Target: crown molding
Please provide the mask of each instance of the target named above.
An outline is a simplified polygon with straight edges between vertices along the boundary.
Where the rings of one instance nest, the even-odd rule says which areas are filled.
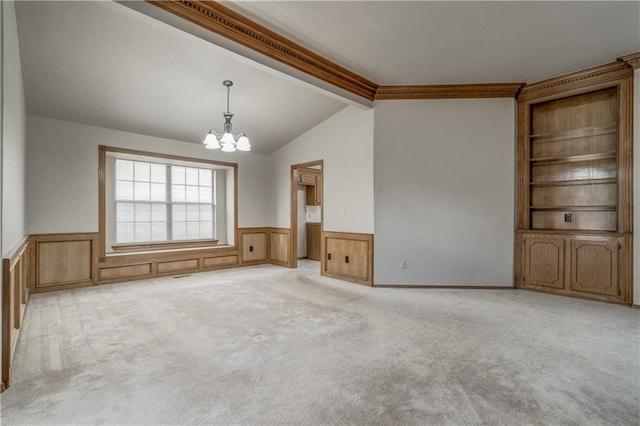
[[[164,10],[262,54],[333,85],[371,101],[375,96],[377,84],[313,52],[244,16],[226,7],[215,1],[209,0],[194,1],[188,0],[165,1],[159,0],[145,0],[149,3]]]
[[[618,61],[600,66],[576,72],[530,84],[525,85],[522,89],[518,97],[518,101],[525,101],[530,99],[542,97],[556,93],[558,86],[562,86],[563,91],[571,90],[593,85],[604,83],[633,75],[633,69],[629,64],[619,59]]]
[[[387,86],[379,86],[375,95],[375,100],[427,99],[453,99],[476,98],[514,98],[525,83],[491,83],[489,84],[467,84],[445,85],[409,85]]]
[[[640,67],[640,52],[635,52],[618,58],[618,61],[622,61],[633,67],[635,69],[639,69]]]

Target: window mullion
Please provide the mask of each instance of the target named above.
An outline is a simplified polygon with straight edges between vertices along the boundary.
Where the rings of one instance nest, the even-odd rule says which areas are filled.
[[[172,242],[173,238],[172,204],[171,193],[171,165],[166,165],[166,208],[167,230],[167,240]]]

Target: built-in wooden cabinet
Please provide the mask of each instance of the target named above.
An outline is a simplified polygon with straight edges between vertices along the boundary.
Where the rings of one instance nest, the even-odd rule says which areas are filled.
[[[346,280],[371,286],[373,283],[373,241],[372,235],[366,234],[323,232],[321,241],[322,263],[322,274]]]
[[[517,189],[516,286],[551,292],[627,303],[631,303],[631,245],[632,227],[631,190],[632,186],[631,91],[633,70],[621,62],[525,86],[518,99]]]
[[[306,238],[307,258],[313,260],[321,260],[321,223],[307,222],[306,225]]]
[[[298,183],[301,185],[316,185],[316,177],[320,172],[320,170],[308,168],[300,168],[298,176]]]
[[[323,186],[321,169],[302,168],[299,171],[298,183],[302,185],[306,185],[306,204],[317,206],[322,205],[322,190]]]
[[[582,297],[586,297],[609,301],[628,301],[630,296],[630,285],[628,277],[624,271],[631,271],[631,236],[588,234],[559,234],[528,232],[518,232],[517,243],[521,248],[519,253],[521,261],[520,270],[519,287]]]

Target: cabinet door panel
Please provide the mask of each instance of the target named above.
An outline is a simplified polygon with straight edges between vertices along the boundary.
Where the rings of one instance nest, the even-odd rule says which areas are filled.
[[[242,237],[242,261],[247,262],[262,261],[267,259],[267,253],[266,246],[267,248],[266,233],[262,232],[260,233],[245,233]]]
[[[327,253],[331,255],[331,259],[327,259],[327,271],[330,272],[364,280],[368,279],[368,241],[327,238]]]
[[[326,268],[327,272],[333,273],[344,274],[345,272],[344,254],[346,250],[345,246],[347,241],[346,240],[331,238],[326,238],[326,257],[327,255],[326,263]]]
[[[585,292],[613,296],[618,296],[618,243],[617,239],[600,240],[581,240],[573,239],[571,243],[571,289],[575,291]]]
[[[524,284],[534,285],[560,289],[564,289],[564,253],[565,241],[560,238],[555,239],[551,238],[526,238],[524,246],[524,273],[523,280]]]

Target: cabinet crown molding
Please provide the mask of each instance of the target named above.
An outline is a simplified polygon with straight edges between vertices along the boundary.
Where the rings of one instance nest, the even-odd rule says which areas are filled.
[[[376,92],[375,100],[426,99],[453,99],[476,98],[514,98],[525,83],[485,83],[483,84],[461,84],[439,85],[408,85],[386,86],[379,86]]]
[[[635,52],[618,58],[618,61],[622,61],[626,63],[635,69],[639,69],[640,67],[640,52]]]
[[[525,85],[517,97],[518,101],[524,101],[552,94],[559,90],[566,91],[572,89],[588,86],[626,77],[633,75],[633,69],[625,61],[619,60],[618,61],[576,72]]]

